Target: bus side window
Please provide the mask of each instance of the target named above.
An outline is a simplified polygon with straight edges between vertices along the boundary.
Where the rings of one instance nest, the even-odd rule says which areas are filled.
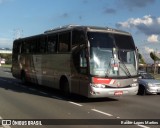
[[[85,50],[83,49],[80,54],[80,67],[82,68],[86,68],[87,66],[86,58],[85,55],[86,57]]]
[[[72,33],[72,49],[76,48],[74,47],[80,45],[81,44],[85,44],[86,43],[85,38],[85,34],[83,30],[73,30]]]
[[[58,39],[57,35],[50,35],[48,36],[47,47],[47,51],[48,53],[52,53],[56,52],[57,48],[56,50],[57,45],[57,41]]]
[[[33,39],[33,41],[32,39],[30,43],[31,43],[30,49],[32,54],[36,54],[37,50],[37,43],[35,39]]]
[[[13,55],[12,53],[13,57],[12,55],[12,61],[13,63],[18,61],[18,54],[20,54],[21,50],[21,41],[17,42],[19,41],[15,41],[13,45]]]
[[[59,52],[70,52],[71,36],[71,33],[69,32],[65,32],[67,33],[63,33],[59,35]]]
[[[36,44],[38,45],[38,50],[37,48],[38,52],[38,53],[42,54],[46,52],[46,42],[45,37],[41,37],[37,39],[37,42],[40,42]]]
[[[27,49],[26,48],[26,42],[22,41],[24,42],[22,42],[21,53],[26,53]]]
[[[20,51],[21,46],[21,42],[19,41],[20,42],[16,41],[18,42],[15,41],[13,45],[13,53],[19,54],[21,50]]]
[[[87,61],[86,57],[86,53],[85,49],[80,49],[80,47],[78,48],[72,52],[73,62],[74,66],[76,70],[76,72],[84,74],[87,74],[87,63],[86,59]]]
[[[30,52],[30,43],[27,42],[25,46],[26,48],[26,53],[29,54]]]

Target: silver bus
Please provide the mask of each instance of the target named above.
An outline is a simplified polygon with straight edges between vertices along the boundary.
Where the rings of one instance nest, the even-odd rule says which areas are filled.
[[[138,85],[137,81],[138,73],[138,56],[136,48],[132,37],[129,33],[122,31],[105,27],[87,26],[71,25],[61,27],[49,30],[41,34],[29,37],[17,39],[13,42],[12,69],[12,73],[14,77],[21,79],[23,83],[31,82],[40,85],[48,86],[53,88],[62,90],[66,94],[73,93],[85,96],[91,98],[106,97],[124,95],[136,95],[138,90]]]

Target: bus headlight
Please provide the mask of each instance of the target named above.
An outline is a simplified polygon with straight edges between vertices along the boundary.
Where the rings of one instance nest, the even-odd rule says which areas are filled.
[[[132,87],[136,87],[137,85],[137,83],[135,83],[131,84]]]
[[[133,79],[133,82],[137,82],[137,79]]]

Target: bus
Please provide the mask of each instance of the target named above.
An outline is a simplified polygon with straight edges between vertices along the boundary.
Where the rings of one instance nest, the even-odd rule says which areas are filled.
[[[14,40],[13,44],[12,65],[12,73],[15,78],[19,78],[24,83],[28,83],[28,82],[50,87],[56,89],[61,90],[64,94],[68,94],[72,93],[84,96],[90,98],[110,97],[114,96],[125,95],[136,95],[138,90],[138,84],[137,80],[138,76],[138,51],[135,45],[132,37],[130,33],[119,30],[106,27],[90,26],[72,25],[68,25],[48,30],[41,34]]]

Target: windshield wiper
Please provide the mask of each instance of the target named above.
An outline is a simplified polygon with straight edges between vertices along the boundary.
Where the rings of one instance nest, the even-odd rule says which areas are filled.
[[[122,64],[125,70],[124,71],[128,77],[131,77],[131,75],[128,69],[124,63],[123,61],[119,61],[122,62],[120,63],[120,67],[123,69],[121,66],[121,65]]]
[[[131,77],[131,75],[128,69],[125,64],[122,60],[121,56],[120,55],[119,56],[120,60],[119,58],[120,62],[120,67],[123,69],[121,66],[121,64],[122,64],[125,70],[124,71],[128,77]],[[119,54],[119,51],[118,53]]]

